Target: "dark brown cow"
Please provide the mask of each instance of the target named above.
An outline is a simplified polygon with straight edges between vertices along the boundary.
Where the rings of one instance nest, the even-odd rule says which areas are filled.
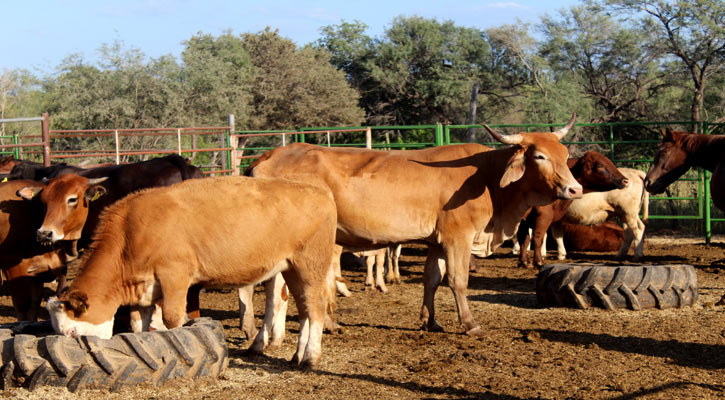
[[[526,267],[531,267],[527,250],[532,239],[529,233],[529,229],[533,230],[533,236],[534,266],[540,269],[543,265],[543,251],[545,247],[544,238],[551,225],[562,220],[573,200],[567,200],[559,199],[548,205],[533,207],[519,227],[518,239],[521,244],[521,250],[519,254],[519,266]],[[624,188],[628,182],[625,176],[620,172],[609,158],[595,151],[589,151],[580,157],[567,160],[567,164],[576,180],[581,183],[585,192],[598,191],[605,191]]]
[[[566,127],[554,133],[525,133],[503,136],[486,127],[497,140],[514,146],[495,150],[476,144],[455,145],[409,151],[381,151],[346,148],[326,148],[303,144],[281,147],[266,153],[247,170],[255,177],[277,177],[313,183],[329,188],[333,194],[338,212],[337,243],[348,248],[373,249],[401,243],[426,243],[429,247],[423,280],[425,289],[421,318],[423,329],[438,331],[442,329],[435,320],[434,295],[445,275],[457,305],[459,319],[468,334],[476,335],[484,333],[474,319],[466,299],[469,259],[474,239],[488,251],[492,251],[514,234],[524,212],[533,206],[547,204],[558,198],[580,198],[583,190],[566,166],[567,150],[559,141],[574,124],[574,116]]]
[[[566,223],[562,223],[563,232],[565,245],[568,249],[581,251],[606,252],[617,251],[621,246],[625,230],[614,222],[609,221],[599,225],[590,226]]]
[[[190,180],[168,187],[148,189],[131,195],[111,205],[102,216],[94,242],[79,274],[66,292],[58,299],[49,300],[48,307],[56,332],[73,337],[92,335],[107,338],[111,337],[114,313],[121,304],[148,307],[162,300],[163,321],[167,328],[179,327],[184,323],[187,288],[195,284],[210,287],[235,287],[259,283],[281,273],[297,303],[300,325],[298,349],[293,360],[314,365],[320,357],[320,345],[326,309],[334,297],[332,258],[336,226],[335,204],[329,191],[319,187],[278,179],[254,179],[243,177],[219,177],[200,180]]]
[[[35,241],[35,232],[42,222],[43,208],[39,201],[27,202],[17,197],[16,192],[23,187],[42,187],[44,183],[29,181],[11,181],[0,183],[0,263],[2,283],[7,285],[19,320],[35,321],[39,314],[43,284],[63,276],[67,262],[75,258],[76,254],[73,248],[51,248],[42,246]],[[59,288],[63,287],[63,282],[59,282]]]

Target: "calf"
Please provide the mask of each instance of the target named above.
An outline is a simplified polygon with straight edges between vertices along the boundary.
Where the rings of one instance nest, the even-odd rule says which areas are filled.
[[[616,256],[617,260],[625,257],[631,245],[635,246],[633,261],[639,261],[643,256],[645,225],[638,212],[642,211],[644,222],[648,217],[648,207],[649,195],[644,186],[644,179],[646,174],[642,171],[626,168],[619,169],[629,182],[625,188],[602,192],[585,193],[583,197],[572,202],[568,209],[563,221],[571,223],[587,225],[595,225],[603,223],[609,218],[615,216],[622,222],[624,231],[622,243]],[[552,234],[557,242],[559,260],[567,256],[560,227],[552,227]]]
[[[185,319],[186,293],[191,285],[198,284],[204,287],[237,287],[262,282],[281,272],[298,305],[300,325],[300,337],[294,361],[314,365],[320,357],[320,344],[326,307],[331,300],[326,285],[333,273],[331,267],[336,225],[336,210],[331,194],[322,188],[282,180],[221,177],[186,181],[170,187],[150,189],[129,196],[111,205],[102,216],[90,253],[79,275],[61,297],[47,303],[56,332],[67,336],[94,335],[109,339],[115,311],[121,304],[148,307],[162,300],[163,321],[167,328],[181,327]]]
[[[551,225],[560,221],[565,217],[567,211],[573,200],[560,199],[549,204],[532,208],[519,227],[518,238],[521,243],[521,249],[519,253],[519,266],[530,267],[528,253],[529,241],[533,235],[534,259],[534,265],[539,269],[543,264],[543,256],[545,248],[545,239],[546,233]],[[624,188],[627,183],[627,179],[606,156],[594,151],[589,151],[580,157],[567,160],[567,164],[573,175],[582,185],[585,192],[598,191],[604,191]],[[529,234],[529,229],[533,229],[533,234]]]

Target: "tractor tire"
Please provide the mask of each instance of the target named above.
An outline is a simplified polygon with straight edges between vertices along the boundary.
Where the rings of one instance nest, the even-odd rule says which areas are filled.
[[[640,310],[656,308],[661,309],[689,307],[696,303],[698,294],[697,276],[692,265],[657,265],[641,266],[603,265],[586,263],[572,264],[552,264],[542,267],[537,276],[536,290],[538,302],[543,306],[558,306],[585,309],[592,307],[598,307],[610,310],[621,309]]]
[[[17,329],[0,329],[0,342],[2,346],[2,366],[0,370],[0,386],[4,389],[20,387],[32,390],[40,386],[65,386],[72,392],[82,388],[107,389],[113,391],[129,385],[145,384],[160,385],[170,379],[179,378],[218,377],[225,369],[228,363],[228,351],[221,323],[207,318],[199,318],[191,321],[182,327],[166,331],[118,334],[107,340],[91,336],[72,338],[52,334],[44,337],[16,333]]]

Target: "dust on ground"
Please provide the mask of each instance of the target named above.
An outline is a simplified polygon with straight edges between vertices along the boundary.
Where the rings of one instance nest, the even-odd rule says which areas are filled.
[[[338,297],[337,321],[344,327],[342,333],[324,335],[322,360],[314,371],[299,370],[288,363],[296,346],[298,323],[294,304],[289,309],[287,335],[283,347],[260,356],[244,353],[250,342],[243,339],[239,326],[236,292],[202,293],[202,314],[223,321],[229,348],[230,365],[222,378],[171,382],[160,388],[129,387],[115,393],[85,389],[71,395],[65,388],[42,388],[32,392],[22,389],[5,390],[3,397],[29,399],[66,398],[170,399],[185,398],[227,399],[234,398],[282,399],[335,398],[527,399],[531,398],[572,399],[706,399],[725,398],[725,306],[714,305],[725,293],[725,240],[716,237],[714,245],[705,245],[701,238],[658,237],[646,240],[644,264],[691,264],[696,267],[700,290],[696,307],[672,310],[619,311],[540,308],[535,297],[535,270],[516,268],[516,260],[507,248],[500,249],[491,257],[478,261],[478,268],[470,274],[468,296],[472,312],[486,334],[472,338],[462,334],[451,292],[443,285],[436,296],[437,320],[447,331],[443,333],[422,332],[418,317],[423,295],[422,276],[425,251],[422,247],[404,248],[401,260],[402,284],[390,285],[388,294],[364,289],[364,270],[355,269],[342,270],[354,295],[348,298]],[[613,254],[571,252],[568,262],[613,262]],[[15,321],[9,297],[0,297],[0,323]],[[259,324],[263,313],[264,295],[260,288],[255,294],[255,310]]]

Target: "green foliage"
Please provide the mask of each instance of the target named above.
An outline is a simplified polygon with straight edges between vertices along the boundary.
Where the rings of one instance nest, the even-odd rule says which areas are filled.
[[[243,45],[251,55],[255,71],[251,84],[251,107],[253,111],[248,124],[248,129],[285,129],[308,126],[358,125],[362,120],[364,112],[357,106],[359,95],[346,82],[344,73],[335,69],[330,63],[329,55],[323,51],[309,47],[298,49],[291,40],[281,37],[278,32],[267,29],[256,34],[245,34],[242,38]]]

